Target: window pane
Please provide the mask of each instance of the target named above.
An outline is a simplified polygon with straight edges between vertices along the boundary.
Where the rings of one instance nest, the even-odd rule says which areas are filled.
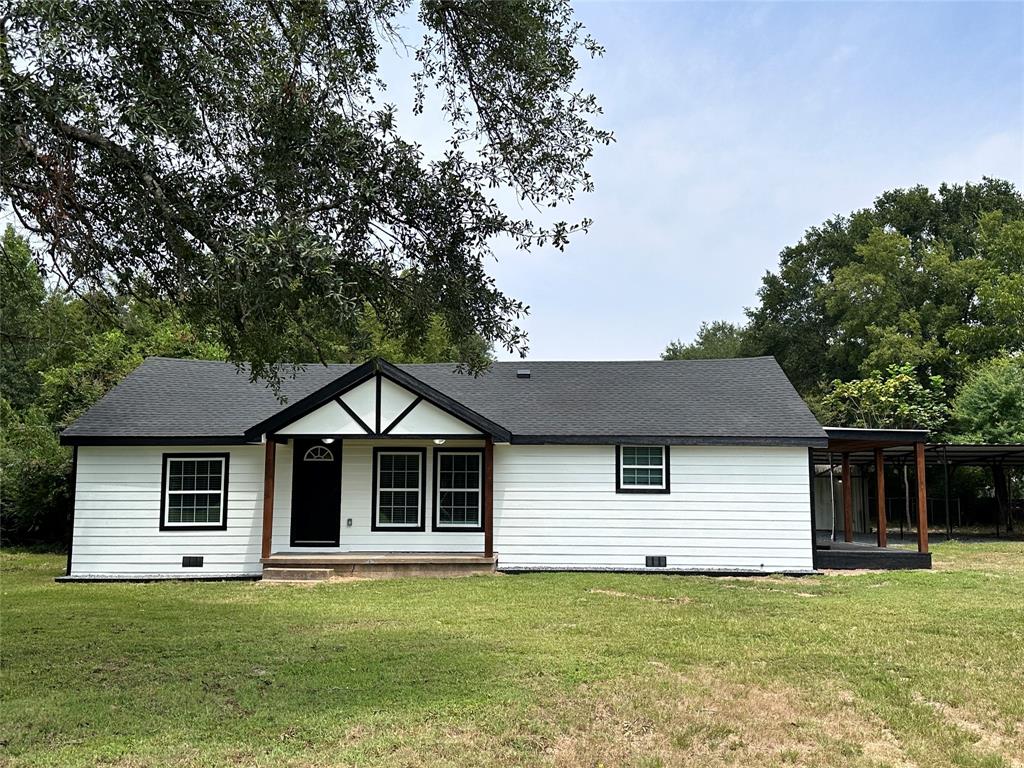
[[[660,467],[663,462],[663,448],[659,447],[622,447],[622,464],[624,467],[629,466],[647,466]]]
[[[209,494],[181,493],[183,494],[171,494],[168,499],[167,522],[179,524],[197,523],[202,524],[215,524],[220,522],[220,513],[221,497],[219,493]]]
[[[378,508],[378,523],[384,525],[416,525],[419,521],[419,491],[392,491],[384,490],[379,493]]]
[[[411,489],[420,487],[419,455],[387,454],[378,454],[379,466],[379,488],[383,489],[398,488],[407,488]]]
[[[444,491],[439,494],[439,523],[445,525],[478,527],[480,523],[479,491]]]
[[[622,484],[628,486],[661,486],[663,483],[663,470],[660,468],[624,468],[622,472]]]

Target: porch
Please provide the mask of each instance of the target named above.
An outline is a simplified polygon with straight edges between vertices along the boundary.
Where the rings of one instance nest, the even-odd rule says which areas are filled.
[[[499,427],[382,361],[357,370],[253,429],[265,448],[261,561],[264,579],[315,579],[336,576],[459,575],[494,571],[492,482],[494,442],[508,437]]]

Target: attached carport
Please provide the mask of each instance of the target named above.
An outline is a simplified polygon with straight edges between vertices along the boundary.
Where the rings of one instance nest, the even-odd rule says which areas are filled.
[[[936,523],[934,511],[929,521],[926,477],[928,472],[943,472],[942,522],[949,537],[953,535],[953,510],[950,495],[950,478],[958,467],[973,466],[991,468],[1001,520],[1010,519],[1011,503],[1007,469],[1024,466],[1024,444],[966,444],[926,443],[927,432],[923,430],[881,430],[827,427],[828,448],[812,450],[812,502],[816,515],[823,507],[831,509],[833,520],[832,531],[823,530],[816,524],[816,562],[819,567],[930,567],[928,544],[929,523]],[[913,490],[905,500],[912,527],[916,529],[917,552],[888,548],[889,521],[885,476],[886,466],[903,467],[913,479]],[[855,534],[855,519],[860,519],[862,532],[875,528],[875,542],[870,543]],[[824,499],[819,486],[824,480],[830,497]],[[841,509],[842,521],[841,540],[837,531],[839,524],[837,508]]]

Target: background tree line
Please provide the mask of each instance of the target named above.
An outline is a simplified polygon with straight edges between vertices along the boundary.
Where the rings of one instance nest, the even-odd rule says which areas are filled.
[[[744,325],[720,321],[702,324],[693,343],[672,342],[663,353],[665,360],[760,355],[773,355],[822,422],[867,427],[923,427],[942,435],[982,441],[1024,441],[1024,405],[1020,398],[1022,355],[1024,348],[1024,198],[1010,182],[984,178],[979,184],[941,185],[935,193],[921,186],[884,192],[870,208],[835,217],[807,230],[800,242],[781,251],[779,268],[764,275],[757,305],[747,309]]]
[[[833,218],[806,231],[800,242],[781,251],[778,269],[763,275],[758,304],[746,310],[746,323],[703,322],[692,343],[671,342],[662,356],[668,360],[773,354],[823,424],[883,428],[924,428],[932,431],[933,440],[991,443],[1024,443],[1024,199],[1012,183],[988,178],[977,184],[941,185],[935,193],[921,186],[884,192],[869,208]],[[987,483],[984,472],[959,471],[960,482],[978,489]],[[998,469],[993,480],[998,488],[1006,481]]]
[[[70,507],[71,450],[59,444],[59,433],[150,355],[217,360],[228,360],[229,354],[215,326],[197,328],[182,319],[176,308],[166,301],[145,302],[107,290],[76,294],[45,280],[28,242],[8,226],[0,245],[0,458],[0,527],[4,543],[59,543],[63,540]],[[394,334],[376,310],[366,303],[348,327],[318,328],[322,362],[362,362],[375,355],[397,362],[438,362],[491,357],[491,347],[479,336],[452,335],[442,315],[430,314],[423,333]],[[281,344],[287,360],[301,360],[310,352],[305,338],[297,337]]]

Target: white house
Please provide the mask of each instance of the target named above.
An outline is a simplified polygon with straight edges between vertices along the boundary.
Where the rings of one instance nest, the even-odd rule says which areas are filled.
[[[282,385],[286,403],[230,363],[150,358],[61,435],[74,448],[76,472],[68,579],[306,576],[372,570],[612,570],[678,572],[812,572],[815,563],[809,451],[827,446],[827,436],[772,357],[699,361],[497,363],[479,378],[460,373],[451,364],[395,365],[377,359],[362,365],[310,365]]]

